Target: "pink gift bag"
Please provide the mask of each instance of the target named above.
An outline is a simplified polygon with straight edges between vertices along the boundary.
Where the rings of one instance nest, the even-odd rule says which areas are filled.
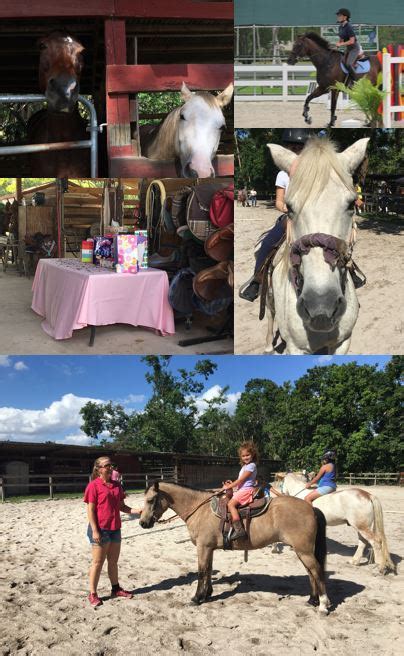
[[[117,235],[117,262],[116,269],[118,273],[137,273],[139,269],[138,256],[138,237],[135,235]]]

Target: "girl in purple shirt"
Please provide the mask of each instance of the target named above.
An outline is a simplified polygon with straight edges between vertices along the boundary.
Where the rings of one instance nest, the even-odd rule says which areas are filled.
[[[230,539],[233,540],[240,538],[246,537],[246,533],[240,518],[237,506],[248,504],[252,499],[257,477],[257,469],[256,462],[258,458],[257,448],[253,442],[249,441],[243,443],[240,447],[238,451],[241,467],[238,477],[235,481],[228,481],[224,484],[223,491],[237,489],[228,503],[228,509],[232,518],[234,530],[231,535]]]

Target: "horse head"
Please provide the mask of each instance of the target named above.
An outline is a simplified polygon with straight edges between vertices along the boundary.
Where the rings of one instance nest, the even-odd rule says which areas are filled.
[[[225,128],[225,120],[222,109],[230,103],[233,93],[233,84],[228,85],[221,93],[216,96],[206,92],[191,92],[184,82],[181,89],[181,96],[183,103],[178,113],[177,148],[181,163],[182,175],[186,177],[195,177],[199,178],[214,177],[215,173],[212,165],[212,161],[216,154],[218,148],[222,130]]]
[[[83,59],[82,52],[84,48],[80,42],[71,36],[60,32],[53,32],[47,36],[40,39],[38,43],[40,50],[39,73],[39,84],[41,92],[45,94],[49,109],[54,112],[62,112],[71,113],[74,109],[78,99],[80,78],[83,65]]]
[[[307,44],[306,35],[298,35],[295,41],[291,52],[287,60],[287,65],[295,65],[299,59],[307,55],[309,51]]]
[[[169,507],[168,496],[159,489],[159,482],[155,481],[145,492],[145,503],[139,522],[142,528],[152,528],[157,520],[158,521],[163,514]]]
[[[356,196],[352,181],[352,175],[364,158],[369,138],[361,139],[341,153],[337,153],[333,144],[327,139],[314,138],[309,141],[299,156],[279,145],[269,145],[273,159],[279,168],[292,173],[285,199],[289,211],[290,225],[290,259],[292,267],[289,271],[289,278],[295,289],[297,298],[296,310],[306,328],[313,332],[330,334],[337,326],[347,308],[347,272],[346,265],[350,260],[354,219],[354,203]],[[354,293],[351,281],[350,292]]]

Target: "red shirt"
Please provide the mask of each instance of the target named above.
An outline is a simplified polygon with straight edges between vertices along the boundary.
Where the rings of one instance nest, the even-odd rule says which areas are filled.
[[[117,530],[121,528],[120,508],[121,502],[124,498],[125,494],[120,484],[114,481],[106,482],[99,477],[90,482],[86,488],[84,498],[84,503],[94,503],[95,507],[96,515],[99,528],[110,530]]]

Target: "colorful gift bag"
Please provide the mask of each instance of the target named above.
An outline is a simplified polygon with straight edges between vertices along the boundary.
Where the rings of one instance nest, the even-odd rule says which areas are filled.
[[[139,268],[142,269],[148,269],[148,235],[147,230],[135,230],[135,234],[137,237],[138,250],[138,254]]]
[[[138,237],[135,235],[118,235],[116,239],[117,257],[117,262],[116,269],[118,273],[137,273],[139,269],[138,256]]]
[[[102,264],[106,260],[110,262],[114,262],[115,258],[114,237],[110,236],[105,237],[103,236],[94,236],[94,264]]]

